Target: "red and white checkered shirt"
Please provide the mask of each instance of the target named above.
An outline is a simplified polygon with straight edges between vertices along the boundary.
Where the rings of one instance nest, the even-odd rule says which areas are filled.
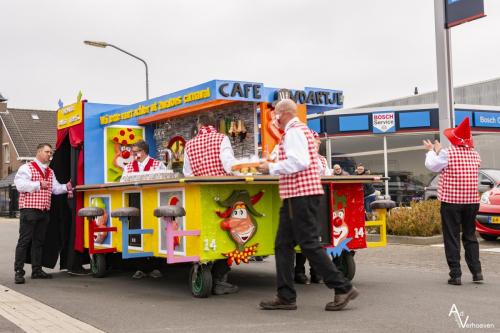
[[[319,172],[318,157],[316,145],[313,135],[306,125],[301,122],[296,122],[286,129],[287,131],[293,128],[297,128],[303,131],[307,140],[309,157],[311,162],[307,169],[291,174],[279,174],[279,193],[281,198],[284,199],[292,197],[315,195],[322,195],[324,192],[321,184],[321,180]],[[286,131],[279,144],[279,160],[283,160],[287,159],[284,147],[284,140],[286,140]]]
[[[221,150],[221,144],[226,135],[218,133],[214,127],[210,126],[202,126],[197,135],[186,143],[185,150],[188,157],[190,166],[192,170],[192,174],[195,176],[223,176],[227,175],[220,158]]]
[[[149,161],[148,159],[147,163],[152,163],[148,169],[148,164],[146,164],[143,171],[155,171],[159,170],[162,164],[163,163],[159,161],[150,157],[149,156]],[[126,172],[128,173],[132,173],[135,172],[134,169],[134,162],[138,164],[138,160],[137,162],[136,160],[132,162],[127,164],[126,168]],[[139,168],[138,165],[137,168]],[[153,162],[148,162],[151,161]]]
[[[37,162],[32,162],[27,165],[31,173],[31,181],[35,182],[39,182],[42,180],[46,180],[48,184],[48,188],[32,192],[19,192],[19,209],[29,208],[36,209],[45,210],[49,210],[51,206],[51,198],[53,186],[53,170],[47,167],[45,171],[45,178],[41,175],[39,171],[34,167],[33,163]]]
[[[442,202],[458,204],[468,204],[479,203],[478,178],[478,172],[481,161],[479,154],[474,149],[458,146],[451,146],[448,150],[448,165],[441,171],[438,186],[438,199]]]

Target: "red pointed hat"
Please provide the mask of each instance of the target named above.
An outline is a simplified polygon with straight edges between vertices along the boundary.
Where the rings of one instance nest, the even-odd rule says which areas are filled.
[[[453,145],[459,146],[463,146],[471,148],[475,147],[474,146],[473,139],[471,134],[471,130],[470,126],[469,117],[467,117],[455,128],[451,128],[445,129],[444,134]]]

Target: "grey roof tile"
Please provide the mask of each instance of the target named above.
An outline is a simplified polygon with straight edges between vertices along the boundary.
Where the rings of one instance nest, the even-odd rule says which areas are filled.
[[[0,117],[6,128],[20,157],[35,157],[36,153],[36,148],[39,143],[48,143],[55,147],[57,128],[56,130],[57,115],[57,111],[7,108],[7,112],[0,114]],[[37,115],[39,119],[34,119],[33,115]]]

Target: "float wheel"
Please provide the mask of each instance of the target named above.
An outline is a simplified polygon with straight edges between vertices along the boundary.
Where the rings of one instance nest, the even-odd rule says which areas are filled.
[[[189,280],[192,296],[199,298],[206,298],[210,296],[212,289],[212,274],[210,269],[207,265],[199,264],[194,264],[191,268],[189,276]]]
[[[105,254],[93,254],[91,257],[91,268],[93,275],[93,277],[97,278],[101,278],[105,277],[107,269],[106,264],[106,259]]]

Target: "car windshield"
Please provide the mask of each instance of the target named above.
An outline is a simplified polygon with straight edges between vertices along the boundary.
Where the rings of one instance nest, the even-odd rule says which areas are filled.
[[[488,175],[489,177],[493,178],[495,182],[500,182],[500,170],[498,169],[483,169],[484,173]]]

